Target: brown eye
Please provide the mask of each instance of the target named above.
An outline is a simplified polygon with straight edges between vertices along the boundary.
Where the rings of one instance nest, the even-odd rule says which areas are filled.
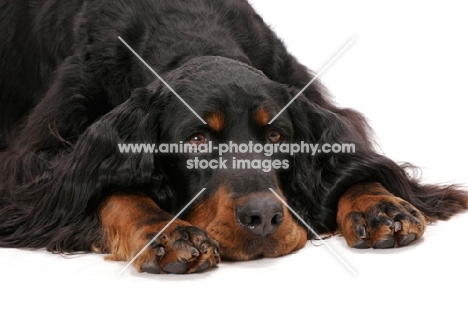
[[[267,139],[271,142],[276,144],[277,143],[281,142],[281,141],[283,137],[281,133],[277,130],[269,130],[267,134]]]
[[[206,138],[203,134],[198,133],[193,135],[192,135],[189,140],[189,143],[193,145],[200,145],[206,143],[207,139]]]

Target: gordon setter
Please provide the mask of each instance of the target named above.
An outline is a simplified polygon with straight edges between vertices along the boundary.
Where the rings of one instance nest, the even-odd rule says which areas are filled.
[[[93,251],[109,254],[108,259],[130,261],[142,250],[133,264],[137,270],[155,273],[187,273],[203,271],[217,265],[220,259],[237,260],[282,256],[302,248],[307,240],[315,237],[309,227],[319,234],[342,234],[350,247],[392,248],[406,245],[422,236],[428,220],[444,219],[467,208],[467,194],[455,186],[423,185],[409,175],[407,166],[401,166],[374,150],[366,120],[356,111],[335,107],[318,81],[313,82],[278,118],[270,122],[315,76],[295,59],[245,0],[141,0],[135,1],[113,0],[15,0],[0,3],[0,150],[0,247],[45,248],[53,252]],[[268,155],[262,152],[229,150],[223,153],[214,147],[205,153],[198,149],[222,144],[284,148],[291,145],[339,146],[345,144],[354,146],[353,152],[277,152]],[[189,152],[121,152],[122,144],[191,145]],[[135,51],[162,79],[155,76],[124,43]],[[251,166],[233,167],[240,159]]]

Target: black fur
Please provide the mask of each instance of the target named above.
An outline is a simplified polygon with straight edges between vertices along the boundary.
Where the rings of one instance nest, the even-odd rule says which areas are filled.
[[[0,212],[0,247],[44,247],[57,252],[88,251],[100,236],[96,207],[103,195],[114,192],[136,190],[146,192],[164,209],[175,212],[200,188],[202,176],[195,177],[182,187],[170,159],[150,154],[120,154],[117,147],[118,142],[162,142],[171,138],[169,132],[177,132],[176,125],[190,119],[184,126],[198,130],[197,120],[117,38],[122,37],[198,111],[203,111],[205,100],[224,96],[229,99],[256,92],[265,98],[272,98],[279,110],[314,76],[287,52],[283,44],[244,0],[153,1],[149,0],[124,1],[42,0],[15,0],[0,4],[0,99]],[[334,107],[321,85],[313,83],[283,115],[292,125],[290,142],[355,143],[355,154],[321,154],[314,157],[300,153],[291,160],[291,170],[277,172],[280,185],[290,204],[317,231],[330,233],[336,231],[336,207],[338,199],[350,186],[363,181],[379,181],[390,191],[418,207],[427,217],[444,219],[466,208],[466,194],[454,186],[422,185],[408,175],[407,170],[374,151],[365,119],[356,111]],[[205,81],[205,85],[192,85],[194,81]]]

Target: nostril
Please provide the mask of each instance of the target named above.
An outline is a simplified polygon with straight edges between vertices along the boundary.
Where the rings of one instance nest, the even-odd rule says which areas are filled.
[[[271,221],[271,224],[275,226],[277,226],[281,224],[283,220],[283,215],[282,213],[278,213],[274,215]]]
[[[262,218],[258,215],[244,215],[241,220],[242,223],[247,226],[257,226],[262,224]]]

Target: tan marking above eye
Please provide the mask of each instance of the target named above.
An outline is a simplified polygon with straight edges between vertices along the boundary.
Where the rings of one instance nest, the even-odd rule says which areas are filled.
[[[267,111],[265,107],[261,107],[257,109],[254,114],[254,119],[257,124],[262,127],[266,126],[268,123],[270,119],[270,115],[268,111]]]
[[[225,124],[225,118],[223,114],[216,112],[218,113],[213,113],[206,117],[206,121],[211,130],[216,131],[214,132],[219,132],[224,128]]]

